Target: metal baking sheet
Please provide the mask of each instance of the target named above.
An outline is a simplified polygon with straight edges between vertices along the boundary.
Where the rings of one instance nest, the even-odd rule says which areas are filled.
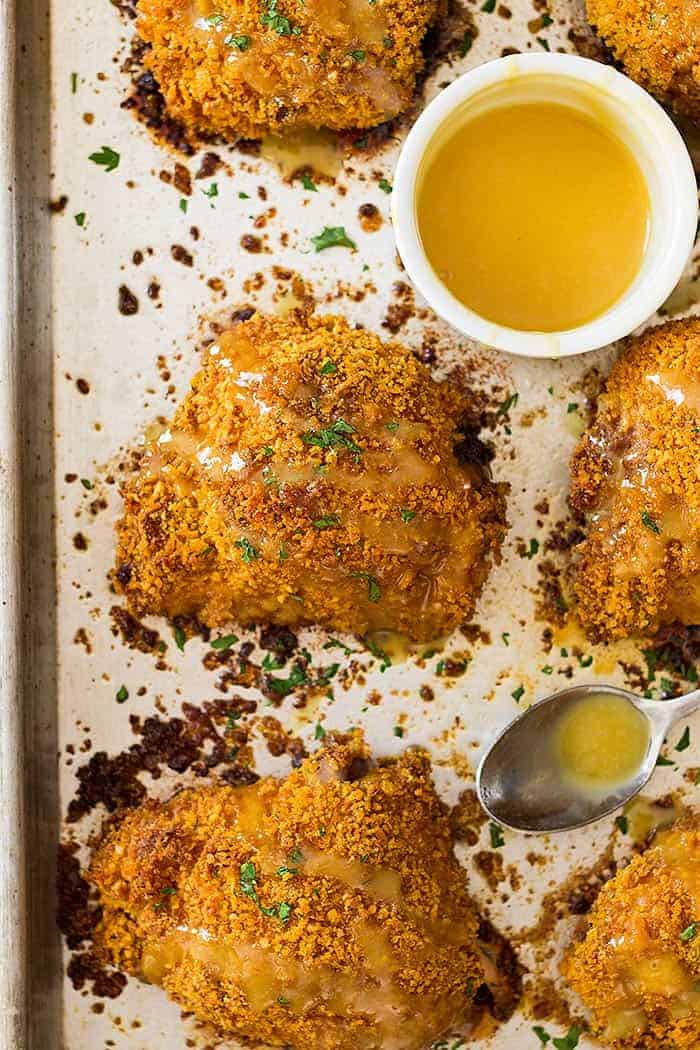
[[[207,646],[194,639],[179,653],[165,624],[151,621],[169,643],[165,670],[155,670],[153,656],[127,649],[113,632],[109,581],[119,496],[109,476],[155,418],[169,414],[197,366],[196,347],[207,334],[209,320],[244,305],[277,310],[289,284],[272,277],[273,265],[302,275],[322,311],[338,311],[388,338],[407,300],[389,221],[389,199],[377,186],[377,172],[390,180],[403,132],[369,157],[351,156],[334,184],[306,193],[265,159],[217,148],[229,168],[195,184],[186,215],[175,187],[160,176],[180,160],[195,174],[199,162],[169,155],[121,106],[129,78],[120,68],[131,29],[107,0],[78,5],[62,0],[23,0],[14,34],[12,4],[3,3],[2,158],[4,181],[15,193],[3,196],[0,275],[5,311],[1,349],[0,428],[3,476],[0,632],[2,682],[2,923],[0,1043],[1,1050],[76,1050],[203,1046],[212,1041],[156,989],[131,981],[122,995],[95,1013],[92,995],[72,989],[55,925],[54,858],[63,816],[76,788],[76,770],[96,751],[118,752],[134,741],[128,715],[176,715],[183,701],[198,704],[216,695],[214,675],[201,665]],[[437,674],[437,659],[399,663],[381,673],[376,661],[326,708],[297,709],[291,696],[274,715],[313,746],[314,724],[323,716],[326,728],[362,725],[376,753],[386,756],[420,743],[432,752],[438,789],[449,804],[468,786],[482,746],[518,710],[513,694],[522,688],[521,706],[563,682],[560,673],[572,663],[570,681],[624,681],[618,659],[640,659],[632,643],[606,650],[586,645],[571,628],[556,637],[558,647],[581,645],[585,660],[565,660],[543,649],[543,622],[536,618],[541,557],[523,558],[521,545],[536,537],[541,544],[566,511],[567,462],[591,385],[607,368],[613,349],[558,363],[520,360],[459,340],[416,299],[395,336],[416,350],[433,346],[435,377],[453,375],[497,403],[518,392],[517,406],[493,429],[495,479],[509,483],[509,536],[474,617],[490,641],[452,637],[440,657],[469,651],[468,671],[454,680]],[[458,847],[479,906],[505,932],[523,930],[536,921],[545,895],[575,870],[593,864],[610,841],[612,820],[590,829],[546,840],[507,835],[501,854],[508,877],[494,888],[475,868],[469,848]],[[442,60],[422,89],[423,102],[465,69],[511,49],[574,48],[570,32],[580,13],[560,0],[553,7],[554,24],[541,30],[542,4],[513,0],[492,13],[468,6],[478,34],[467,56]],[[528,1018],[519,1013],[481,1044],[497,1050],[537,1045]],[[359,250],[310,253],[310,237],[327,225],[344,225]],[[689,792],[682,762],[656,772],[650,793]],[[270,208],[264,231],[268,251],[252,255],[240,248],[240,237]],[[121,153],[119,169],[108,174],[87,158],[105,144]],[[384,220],[378,232],[364,231],[357,208],[373,202]],[[260,744],[257,771],[284,775],[289,760],[272,758]],[[328,662],[323,632],[308,630],[302,636],[318,663]],[[83,847],[102,817],[99,812],[69,829]],[[138,299],[138,312],[126,317],[117,308],[122,284]],[[677,305],[694,311],[692,263]],[[553,966],[524,945],[520,954],[526,967]],[[147,786],[160,796],[173,789],[176,778],[167,775]],[[179,244],[193,257],[191,267],[177,260]],[[556,956],[568,933],[564,922],[557,931]],[[370,689],[383,696],[377,707],[364,702]],[[129,691],[127,704],[114,702],[122,683]],[[420,686],[429,685],[435,700],[421,700]],[[12,64],[16,53],[19,69],[13,98]],[[533,848],[543,858],[535,867],[526,858]],[[489,187],[476,187],[487,207]],[[219,196],[204,195],[213,180]],[[400,719],[404,738],[392,732]]]

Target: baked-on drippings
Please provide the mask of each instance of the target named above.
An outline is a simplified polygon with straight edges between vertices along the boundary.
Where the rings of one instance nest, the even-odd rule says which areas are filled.
[[[697,816],[685,818],[672,828],[659,832],[651,846],[604,886],[593,909],[586,938],[572,949],[564,961],[563,973],[592,1012],[594,1033],[607,1045],[645,1050],[690,1050],[700,1044],[700,824]]]
[[[587,17],[624,67],[626,73],[666,104],[695,121],[700,120],[700,0],[586,0]]]
[[[149,802],[129,813],[102,841],[93,857],[88,876],[98,889],[104,914],[95,940],[117,966],[160,986],[183,1007],[221,1030],[270,1044],[329,1050],[420,1050],[453,1026],[478,1019],[474,996],[485,983],[477,916],[466,891],[463,873],[454,858],[448,817],[433,788],[427,757],[411,752],[392,763],[373,768],[360,737],[334,741],[282,781],[269,778],[243,789],[220,786],[184,790],[165,803]],[[250,815],[260,818],[252,836]]]
[[[416,198],[416,214],[421,241],[434,272],[461,303],[487,320],[519,330],[553,332],[570,330],[594,320],[621,298],[636,276],[646,247],[650,200],[645,180],[631,151],[603,121],[571,105],[546,101],[512,102],[507,83],[486,109],[467,103],[430,145],[422,163]]]
[[[304,318],[291,314],[284,318],[254,318],[218,338],[170,425],[148,444],[139,474],[124,486],[125,514],[118,526],[117,584],[138,614],[195,614],[211,627],[230,620],[296,624],[317,622],[336,629],[355,631],[395,630],[413,638],[431,640],[469,618],[491,561],[497,557],[504,528],[503,499],[479,463],[465,454],[460,426],[467,406],[455,389],[432,381],[426,369],[398,344],[385,345],[368,332],[351,329],[341,318]]]
[[[410,104],[417,74],[422,68],[421,40],[441,9],[440,0],[376,0],[375,4],[362,0],[266,0],[246,4],[236,0],[139,0],[137,30],[149,47],[144,60],[156,78],[166,101],[168,113],[195,135],[217,135],[232,140],[311,128],[353,129],[370,128],[397,115]]]
[[[653,328],[638,339],[630,341],[611,371],[592,426],[585,432],[572,458],[570,500],[574,510],[586,516],[586,539],[574,552],[573,588],[581,621],[592,639],[609,639],[655,630],[661,624],[677,621],[688,625],[700,621],[700,320],[690,319]]]

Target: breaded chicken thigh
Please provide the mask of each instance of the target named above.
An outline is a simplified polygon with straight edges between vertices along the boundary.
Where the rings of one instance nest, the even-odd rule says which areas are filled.
[[[626,73],[665,104],[695,121],[700,121],[700,0],[587,0],[587,17],[624,67]]]
[[[485,449],[459,430],[468,406],[454,387],[434,382],[423,365],[399,344],[386,345],[368,331],[352,329],[341,317],[257,317],[220,335],[170,425],[148,449],[138,474],[124,486],[124,515],[119,523],[116,582],[136,614],[194,615],[211,627],[230,621],[297,625],[314,623],[351,632],[392,629],[419,640],[435,639],[469,618],[492,561],[497,558],[504,529],[504,500],[480,461]]]
[[[335,740],[283,780],[268,778],[248,787],[215,786],[181,791],[166,803],[149,802],[133,811],[98,845],[88,875],[99,891],[103,914],[96,941],[113,964],[162,987],[181,1007],[225,1032],[299,1050],[420,1050],[454,1025],[476,1019],[480,1003],[491,1000],[484,969],[498,978],[478,939],[479,921],[453,853],[448,816],[433,788],[428,758],[411,752],[390,763],[374,767],[359,735]]]
[[[688,625],[700,623],[700,319],[690,319],[653,328],[627,345],[611,372],[599,402],[595,421],[582,437],[572,459],[570,501],[574,510],[585,516],[587,537],[574,551],[574,590],[579,618],[594,642],[653,632],[661,625],[675,621]]]
[[[442,0],[191,0],[139,0],[137,30],[150,47],[144,58],[165,97],[168,113],[196,135],[218,135],[228,141],[293,130],[327,127],[335,130],[370,128],[399,114],[409,105],[423,61],[420,46],[427,29],[436,18]]]
[[[656,835],[652,845],[603,887],[591,913],[586,938],[572,950],[564,961],[563,974],[592,1012],[594,1034],[606,1045],[633,1050],[695,1050],[700,1044],[700,819],[695,815]]]

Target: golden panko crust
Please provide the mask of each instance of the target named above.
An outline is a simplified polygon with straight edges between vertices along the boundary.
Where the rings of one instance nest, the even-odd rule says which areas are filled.
[[[285,131],[326,127],[336,130],[370,128],[402,112],[411,103],[417,74],[423,66],[420,44],[428,27],[435,21],[444,0],[260,0],[138,0],[138,34],[151,46],[145,58],[166,100],[168,113],[196,135],[218,135],[229,141]]]
[[[700,120],[700,0],[587,0],[587,18],[624,66],[625,72],[664,103],[696,122]]]
[[[434,639],[469,619],[491,563],[498,556],[504,529],[504,500],[478,460],[483,451],[474,437],[466,439],[459,429],[467,404],[454,387],[434,382],[423,365],[399,344],[385,344],[368,331],[352,329],[341,317],[256,317],[220,336],[168,428],[151,447],[137,474],[123,486],[124,515],[119,523],[116,582],[136,614],[194,615],[211,627],[233,620],[293,625],[314,623],[352,632],[392,628],[418,640]]]
[[[574,551],[573,585],[580,621],[595,642],[654,631],[662,624],[677,621],[686,624],[700,623],[700,318],[655,327],[636,340],[631,340],[612,369],[593,424],[582,437],[572,458],[570,500],[573,509],[586,517],[587,537]]]
[[[186,1010],[226,1032],[300,1050],[365,1050],[422,1048],[452,1025],[478,1014],[473,1001],[484,980],[477,916],[466,890],[464,875],[454,857],[448,815],[433,788],[428,757],[416,752],[373,768],[366,746],[358,734],[333,740],[283,781],[269,778],[249,787],[216,786],[184,790],[165,803],[151,801],[130,812],[96,849],[88,875],[99,891],[103,913],[95,942],[118,967],[159,984]]]
[[[593,1031],[606,1045],[633,1050],[690,1050],[700,1045],[700,865],[700,817],[687,817],[675,826],[657,834],[653,844],[603,887],[593,908],[585,939],[571,950],[563,963],[563,975],[592,1011]]]

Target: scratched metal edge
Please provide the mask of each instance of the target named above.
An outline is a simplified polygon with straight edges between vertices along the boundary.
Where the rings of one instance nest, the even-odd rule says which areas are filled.
[[[21,654],[20,649],[21,600],[20,517],[16,496],[20,472],[18,413],[19,382],[17,305],[19,293],[17,246],[16,204],[15,35],[14,0],[0,0],[0,261],[0,945],[0,1049],[23,1050],[26,1046],[25,1000],[26,974],[25,880],[23,867],[25,852],[22,759]]]

